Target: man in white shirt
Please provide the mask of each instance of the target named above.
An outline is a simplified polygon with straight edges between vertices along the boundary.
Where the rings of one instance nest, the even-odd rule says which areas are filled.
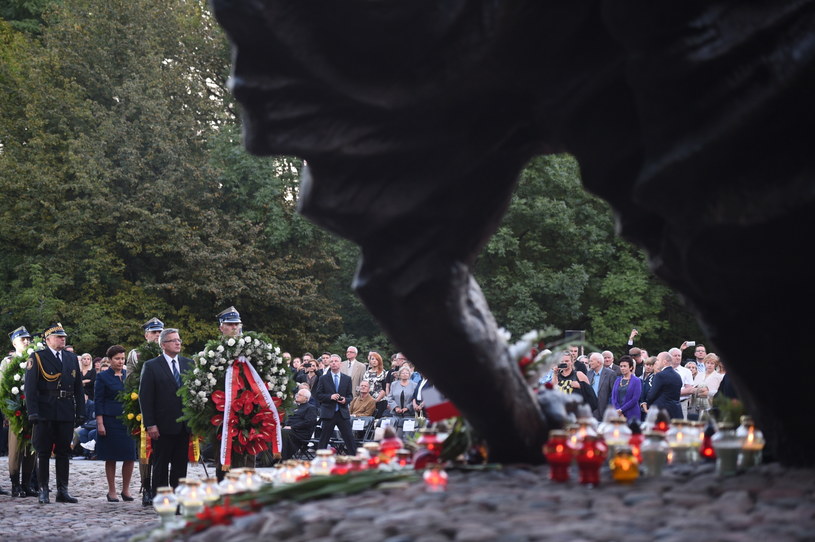
[[[694,388],[693,377],[692,373],[686,368],[681,365],[682,351],[678,348],[673,348],[669,350],[672,366],[682,378],[682,387],[680,391],[680,403],[684,419],[687,419],[688,402],[691,397]]]
[[[347,359],[341,363],[341,372],[350,376],[352,380],[353,392],[354,398],[360,394],[358,389],[366,370],[366,365],[358,361],[357,362],[358,349],[354,346],[349,346],[346,353]]]

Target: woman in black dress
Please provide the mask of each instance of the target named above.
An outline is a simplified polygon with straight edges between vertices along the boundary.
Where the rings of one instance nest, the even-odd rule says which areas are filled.
[[[112,503],[120,500],[116,497],[115,479],[116,461],[122,461],[122,476],[123,484],[121,496],[124,501],[132,501],[134,497],[130,496],[130,484],[136,458],[135,444],[120,417],[123,411],[122,403],[117,396],[123,390],[126,373],[124,368],[125,358],[125,349],[118,344],[108,348],[107,357],[111,361],[109,370],[98,372],[95,384],[95,407],[97,422],[96,454],[98,459],[105,461],[105,470],[108,486],[107,500]]]

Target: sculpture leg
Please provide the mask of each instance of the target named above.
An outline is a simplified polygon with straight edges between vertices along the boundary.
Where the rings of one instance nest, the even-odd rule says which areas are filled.
[[[356,287],[361,299],[391,337],[424,374],[452,401],[488,444],[490,460],[504,462],[543,462],[541,447],[548,433],[547,424],[531,391],[524,381],[514,361],[510,359],[505,345],[497,335],[497,327],[479,287],[464,264],[451,264],[441,272],[407,289],[397,276],[369,273],[364,262],[360,274]],[[400,276],[413,276],[412,269],[402,269]],[[415,261],[420,266],[427,262]]]

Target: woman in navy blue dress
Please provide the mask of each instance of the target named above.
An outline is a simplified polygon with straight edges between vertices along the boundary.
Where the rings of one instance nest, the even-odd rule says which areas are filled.
[[[124,501],[132,501],[134,497],[130,496],[130,484],[136,458],[135,444],[120,417],[123,412],[122,402],[118,398],[118,394],[123,390],[126,373],[124,368],[125,358],[125,349],[118,344],[109,348],[106,354],[110,361],[110,369],[98,373],[95,384],[95,408],[97,423],[96,455],[98,459],[105,461],[105,470],[108,486],[107,501],[118,502],[115,485],[116,461],[122,461],[122,478],[123,484],[121,496]]]

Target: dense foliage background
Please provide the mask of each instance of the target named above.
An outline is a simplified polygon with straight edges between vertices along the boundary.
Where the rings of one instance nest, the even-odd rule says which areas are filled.
[[[141,340],[140,324],[153,315],[182,330],[188,352],[195,351],[216,333],[214,315],[229,304],[239,308],[247,328],[268,333],[291,352],[339,350],[351,343],[392,353],[393,348],[349,289],[357,257],[357,248],[318,229],[295,213],[301,160],[294,158],[261,159],[247,155],[241,146],[236,106],[224,87],[229,70],[228,44],[203,2],[191,0],[1,0],[0,11],[0,329],[11,330],[22,324],[37,331],[56,319],[65,325],[77,350],[101,355],[111,343],[133,346]],[[505,221],[476,264],[476,274],[499,322],[516,335],[547,324],[562,329],[585,329],[591,343],[620,353],[632,326],[642,331],[642,343],[652,351],[702,338],[696,325],[671,292],[649,274],[644,254],[613,235],[613,218],[607,205],[581,189],[577,163],[566,155],[535,158],[525,170]]]

